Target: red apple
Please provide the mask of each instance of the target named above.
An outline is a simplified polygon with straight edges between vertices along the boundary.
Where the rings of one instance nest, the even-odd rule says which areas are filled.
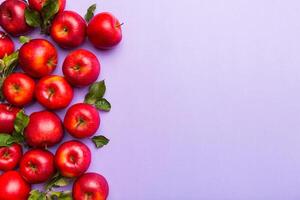
[[[91,160],[91,153],[88,147],[83,143],[79,141],[70,141],[63,143],[57,150],[55,156],[55,164],[61,175],[66,177],[71,178],[77,177],[83,174],[88,168],[90,164]]]
[[[26,181],[32,184],[40,183],[45,182],[50,179],[54,175],[55,171],[54,160],[54,155],[50,152],[46,150],[38,149],[34,149],[26,152],[22,158],[20,164],[20,173]]]
[[[91,42],[96,48],[103,49],[110,49],[118,44],[122,39],[122,32],[121,27],[122,25],[117,18],[110,13],[106,12],[103,12],[98,14],[94,16],[88,25],[87,32],[88,37]]]
[[[16,107],[6,104],[0,104],[0,133],[8,133],[8,134],[13,132],[14,128],[14,122],[16,118],[17,113],[21,110],[20,109]]]
[[[71,11],[63,11],[63,12],[57,15],[54,20],[51,27],[50,34],[54,41],[58,43],[58,45],[62,47],[63,48],[74,48],[79,46],[84,42],[86,35],[86,22],[80,15],[75,12]]]
[[[54,75],[50,75],[41,79],[37,84],[35,94],[36,98],[40,104],[41,104],[47,108],[53,110],[58,109],[62,109],[68,106],[72,100],[73,98],[73,90],[69,83],[62,77],[60,76]]]
[[[30,117],[30,121],[24,132],[25,139],[28,145],[34,147],[49,147],[53,146],[58,143],[62,140],[64,134],[61,120],[60,119],[56,114],[48,111],[39,111],[41,112],[36,112],[31,114]]]
[[[30,103],[33,99],[34,95],[35,83],[33,79],[32,79],[28,76],[22,73],[14,73],[10,75],[5,79],[5,80],[2,87],[2,91],[5,98],[9,103],[14,105],[17,106],[22,107]]]
[[[100,73],[100,64],[97,58],[92,52],[83,49],[79,49],[70,53],[66,58],[63,64],[63,72],[65,76],[65,77],[73,86],[80,87],[87,86],[91,84],[96,81]]]
[[[31,188],[30,184],[27,183],[17,171],[10,171],[3,173],[0,177],[0,199],[3,200],[26,200],[28,199]]]
[[[28,0],[29,6],[33,9],[39,12],[41,12],[43,7],[45,4],[47,0]],[[66,1],[67,0],[58,0],[59,8],[59,12],[61,12],[65,9]]]
[[[5,0],[0,6],[0,24],[4,30],[14,36],[17,36],[25,34],[31,29],[26,23],[25,18],[25,10],[27,6],[27,5],[24,1],[20,0]]]
[[[109,186],[106,180],[102,175],[95,173],[86,173],[78,178],[75,182],[73,186],[73,199],[76,200],[106,200],[108,196],[109,192]]]
[[[14,44],[10,37],[5,33],[1,31],[0,32],[0,58],[1,60],[4,56],[9,55],[14,52],[14,48],[15,50]]]
[[[14,170],[12,169],[16,168],[21,159],[23,153],[21,145],[15,143],[8,147],[0,147],[0,170],[5,171]]]
[[[79,103],[70,107],[66,113],[64,120],[64,126],[69,133],[74,137],[79,138],[84,138],[89,137],[95,134],[98,129],[100,125],[100,118],[98,110],[93,106],[88,104],[83,103]]]
[[[57,65],[57,51],[53,44],[52,44],[48,41],[44,39],[35,39],[25,44],[20,48],[19,59],[19,63],[21,67],[26,73],[35,78],[39,78],[50,74],[54,71]]]

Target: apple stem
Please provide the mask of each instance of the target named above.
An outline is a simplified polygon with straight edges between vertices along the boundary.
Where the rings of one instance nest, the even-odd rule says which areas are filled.
[[[117,24],[116,26],[117,28],[123,26],[124,24],[124,22],[120,23],[122,24]]]

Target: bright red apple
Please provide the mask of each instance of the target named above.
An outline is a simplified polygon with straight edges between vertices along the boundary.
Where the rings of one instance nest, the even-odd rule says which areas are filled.
[[[117,18],[110,13],[106,12],[103,12],[98,14],[94,16],[88,25],[87,32],[88,37],[91,42],[96,48],[103,49],[110,49],[119,44],[122,39],[122,32],[121,27],[122,25]]]
[[[25,10],[27,6],[27,5],[24,1],[20,0],[5,0],[0,6],[0,24],[5,31],[14,36],[18,36],[26,33],[32,29],[26,24],[25,17]]]
[[[106,200],[108,196],[109,192],[109,186],[106,179],[101,175],[96,173],[86,173],[78,178],[75,182],[73,186],[73,199],[76,200]]]
[[[88,147],[83,143],[79,141],[70,141],[63,143],[57,150],[55,156],[55,164],[61,175],[66,177],[71,178],[77,177],[83,174],[88,168],[90,164],[91,160],[91,153]]]
[[[14,128],[14,122],[16,118],[17,113],[21,110],[20,109],[11,105],[7,104],[0,104],[0,133],[8,133],[8,134],[13,132]]]
[[[10,75],[9,75],[5,80],[2,87],[2,91],[5,98],[9,103],[14,105],[17,106],[22,107],[28,104],[33,100],[34,94],[35,84],[34,80],[25,74],[21,73],[14,73]]]
[[[0,58],[1,60],[4,56],[9,55],[14,52],[15,46],[14,48],[14,44],[12,40],[7,34],[2,31],[0,31]]]
[[[31,188],[30,184],[27,183],[17,171],[10,171],[3,173],[0,177],[0,199],[3,200],[26,200],[28,199]]]
[[[54,110],[58,109],[62,109],[68,106],[72,100],[73,98],[73,90],[69,83],[63,77],[55,75],[51,75],[43,77],[39,82],[38,82],[36,87],[35,96],[39,103],[49,109]]]
[[[66,113],[64,120],[64,126],[69,133],[74,137],[79,138],[84,138],[89,137],[95,134],[98,129],[100,125],[100,118],[98,110],[93,106],[88,104],[83,103],[79,103],[70,107]]]
[[[41,12],[43,7],[45,4],[47,0],[28,0],[29,6],[33,9],[37,11]],[[66,1],[67,0],[58,0],[59,8],[59,12],[61,12],[65,9]]]
[[[61,120],[60,119],[56,114],[48,111],[39,111],[41,112],[36,112],[31,114],[30,117],[30,121],[24,132],[25,139],[28,145],[34,147],[49,147],[53,146],[58,143],[62,140],[64,134]]]
[[[54,159],[54,155],[50,152],[46,150],[38,149],[34,149],[26,152],[23,156],[20,163],[20,172],[24,179],[28,182],[32,184],[41,183],[46,181],[50,179],[55,173]]]
[[[100,63],[97,58],[92,52],[83,49],[79,49],[70,53],[66,58],[63,64],[63,72],[65,76],[65,77],[73,86],[80,87],[87,86],[91,84],[96,81],[100,73]]]
[[[8,147],[0,147],[0,170],[5,171],[14,170],[12,169],[16,168],[20,161],[23,153],[21,145],[15,143]]]
[[[20,49],[19,56],[19,63],[21,67],[26,73],[35,78],[39,78],[50,74],[54,71],[57,65],[57,60],[58,60],[56,47],[48,41],[44,39],[34,39],[23,45]]]
[[[57,44],[63,48],[74,48],[79,46],[84,42],[86,35],[86,26],[87,28],[86,22],[80,15],[75,12],[71,11],[64,11],[62,12],[57,15],[52,23],[50,34],[53,39]]]

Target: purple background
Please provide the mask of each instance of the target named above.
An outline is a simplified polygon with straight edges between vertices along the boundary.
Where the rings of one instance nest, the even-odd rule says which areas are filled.
[[[101,113],[102,121],[99,133],[105,135],[111,139],[110,145],[98,151],[88,142],[93,151],[93,162],[89,171],[97,171],[104,175],[110,183],[110,200],[265,200],[295,200],[300,198],[300,125],[299,121],[300,105],[300,22],[300,3],[296,0],[192,0],[185,1],[178,0],[126,1],[111,0],[97,2],[99,11],[111,11],[125,24],[123,28],[124,40],[115,50],[105,52],[96,50],[87,41],[84,47],[91,50],[99,56],[102,64],[102,73],[100,79],[105,79],[108,87],[106,96],[113,105],[111,113]],[[84,15],[85,9],[96,0],[68,0],[67,9],[75,10]],[[76,90],[76,96],[73,103],[82,101],[86,90]],[[60,66],[68,51],[60,50]],[[40,106],[35,105],[26,110],[29,112],[40,110]],[[56,74],[61,74],[61,68],[57,67]],[[59,116],[63,117],[65,111],[61,111]]]

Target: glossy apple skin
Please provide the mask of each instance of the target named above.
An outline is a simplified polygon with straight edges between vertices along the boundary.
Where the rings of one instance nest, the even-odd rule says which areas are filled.
[[[50,74],[54,71],[57,65],[57,60],[58,60],[56,47],[48,41],[44,39],[34,39],[29,42],[25,44],[20,48],[19,57],[19,63],[24,72],[35,78],[39,78]]]
[[[60,76],[54,75],[50,75],[44,77],[38,82],[36,87],[35,96],[39,103],[45,107],[52,110],[62,109],[67,107],[69,105],[73,98],[73,90],[69,83],[66,80],[66,79]]]
[[[46,0],[28,0],[29,6],[33,9],[40,12],[42,11],[42,9],[46,2]],[[65,9],[66,1],[67,0],[60,0],[58,1],[59,7],[59,12],[61,12]]]
[[[76,200],[87,200],[85,199],[94,200],[106,200],[108,196],[109,192],[109,186],[106,179],[101,175],[96,173],[86,173],[78,178],[75,182],[73,186],[73,199]]]
[[[26,200],[28,199],[31,188],[30,184],[27,183],[17,171],[10,171],[3,173],[0,177],[0,199],[3,200]]]
[[[48,181],[55,174],[54,155],[50,152],[46,150],[38,149],[34,149],[26,152],[23,156],[20,163],[20,173],[26,181],[32,184],[42,183]]]
[[[55,145],[61,141],[62,139],[64,134],[61,120],[60,119],[56,114],[49,111],[39,111],[41,112],[36,112],[31,114],[30,117],[30,121],[24,132],[25,139],[28,145],[32,147],[50,147]]]
[[[14,170],[12,169],[16,168],[20,161],[23,153],[21,145],[15,143],[8,147],[0,147],[0,170],[5,171]]]
[[[9,103],[19,107],[22,107],[28,104],[33,100],[34,94],[35,84],[34,80],[25,74],[23,73],[13,73],[6,78],[3,84],[2,91],[5,98]]]
[[[0,104],[0,133],[7,133],[9,134],[13,132],[14,128],[14,122],[16,118],[17,113],[21,110],[20,109],[16,107],[6,104]]]
[[[2,31],[0,31],[0,59],[2,59],[5,55],[9,55],[14,52],[15,47],[14,44],[12,40],[7,34]]]
[[[100,67],[101,69],[100,63],[96,56],[91,52],[83,49],[79,49],[70,53],[65,59],[63,65],[63,72],[65,77],[68,81],[70,83],[74,86],[77,87],[82,87],[87,86],[91,84],[96,81],[100,73]]]
[[[79,46],[85,41],[86,35],[86,26],[87,28],[86,22],[80,15],[75,12],[71,11],[63,11],[63,12],[57,15],[54,20],[51,27],[50,34],[53,39],[60,47],[69,49],[70,48],[74,48]]]
[[[0,6],[0,24],[5,31],[14,36],[17,36],[25,34],[31,30],[31,28],[26,24],[25,17],[25,10],[27,6],[27,5],[24,1],[20,0],[5,0]]]
[[[91,161],[91,153],[88,147],[83,143],[82,142],[73,140],[74,141],[69,141],[62,144],[57,150],[55,156],[55,164],[57,168],[61,174],[62,175],[66,177],[71,178],[77,177],[81,175],[89,168]]]
[[[84,138],[89,137],[95,134],[98,129],[100,125],[100,116],[98,111],[94,106],[87,104],[83,103],[79,103],[70,107],[66,113],[64,120],[64,126],[65,128],[70,134],[71,135],[76,138]]]
[[[121,42],[122,38],[122,33],[121,26],[122,26],[117,18],[110,13],[106,12],[103,12],[98,14],[94,16],[88,25],[87,32],[88,37],[90,41],[96,48],[103,49],[110,49],[112,48]]]

